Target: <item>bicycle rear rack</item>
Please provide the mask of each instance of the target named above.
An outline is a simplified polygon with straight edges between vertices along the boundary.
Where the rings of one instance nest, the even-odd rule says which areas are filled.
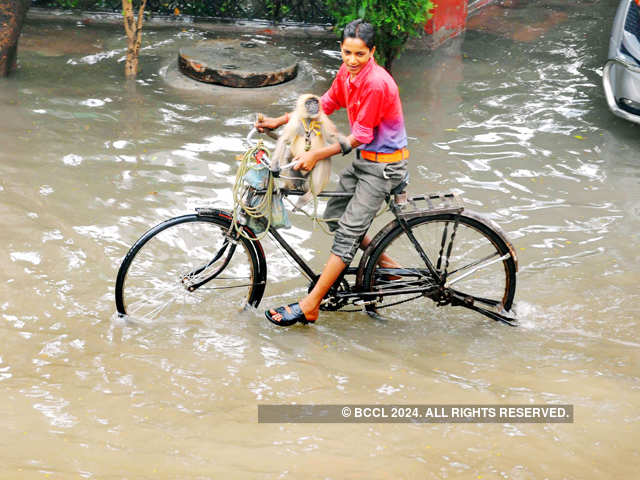
[[[464,209],[463,202],[461,197],[454,193],[449,193],[439,194],[441,193],[419,195],[406,198],[406,193],[396,194],[395,203],[398,217],[404,219],[410,219],[428,214],[453,213],[460,214]],[[405,195],[404,199],[401,197]]]

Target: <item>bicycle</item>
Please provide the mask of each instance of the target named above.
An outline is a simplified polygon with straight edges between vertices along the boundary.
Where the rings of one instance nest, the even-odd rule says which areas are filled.
[[[427,297],[439,306],[461,306],[511,326],[518,325],[511,311],[515,294],[518,265],[515,250],[499,226],[481,214],[465,209],[460,198],[452,193],[406,196],[406,179],[388,195],[387,204],[394,218],[375,235],[356,266],[348,266],[323,300],[321,310],[344,311],[364,310],[373,316],[383,308]],[[206,302],[237,304],[241,309],[259,306],[267,283],[267,264],[264,250],[258,236],[240,215],[239,225],[234,229],[234,212],[215,208],[197,208],[195,213],[169,219],[150,229],[135,242],[124,258],[117,274],[115,296],[118,314],[148,319],[191,309],[198,312]],[[319,276],[272,225],[265,231],[289,256],[310,282],[310,289]],[[253,157],[269,167],[268,156],[260,141]],[[396,267],[382,267],[380,259],[386,254],[393,258]],[[350,196],[349,193],[324,191],[317,197]],[[283,196],[297,196],[305,193],[298,190],[280,189]],[[269,168],[270,179],[277,181],[278,172]],[[248,195],[260,195],[266,192],[249,188]],[[249,144],[255,129],[246,137]],[[214,291],[223,295],[209,295]]]

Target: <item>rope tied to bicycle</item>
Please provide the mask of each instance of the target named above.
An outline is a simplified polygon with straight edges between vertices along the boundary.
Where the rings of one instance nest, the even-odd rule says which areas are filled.
[[[263,160],[270,157],[270,152],[260,139],[255,146],[249,148],[244,154],[239,165],[233,189],[233,196],[234,204],[232,225],[236,232],[243,237],[254,241],[262,239],[267,234],[270,227],[281,228],[290,228],[290,222],[282,200],[282,195],[267,165]],[[247,226],[256,234],[255,238],[246,233],[243,226]]]

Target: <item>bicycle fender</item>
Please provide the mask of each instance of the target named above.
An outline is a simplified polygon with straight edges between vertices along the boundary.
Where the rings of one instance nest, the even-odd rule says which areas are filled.
[[[226,210],[211,208],[196,208],[197,216],[221,217],[232,222],[233,218],[232,213]],[[254,245],[259,256],[264,257],[264,251],[261,244],[257,239],[255,232],[249,227],[245,225],[243,226],[243,230],[248,233],[251,238]]]
[[[226,210],[211,208],[196,208],[197,215],[203,217],[221,217],[231,222],[233,219],[232,213]],[[243,226],[243,230],[248,233],[253,243],[258,245],[257,249],[260,253],[264,253],[261,246],[259,241],[256,240],[256,233],[247,225]]]
[[[219,209],[213,208],[195,208],[196,212],[198,216],[222,217],[228,220],[232,220],[232,213],[226,210]]]

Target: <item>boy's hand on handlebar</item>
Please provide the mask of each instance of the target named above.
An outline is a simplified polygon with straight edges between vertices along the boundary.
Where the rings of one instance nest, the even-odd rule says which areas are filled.
[[[282,124],[279,122],[279,118],[275,118],[259,115],[257,120],[254,125],[260,132],[264,132],[265,129],[272,130],[277,128]]]
[[[307,151],[300,154],[293,159],[296,163],[293,167],[294,171],[295,170],[311,171],[319,159],[316,157],[315,152],[311,151]]]

